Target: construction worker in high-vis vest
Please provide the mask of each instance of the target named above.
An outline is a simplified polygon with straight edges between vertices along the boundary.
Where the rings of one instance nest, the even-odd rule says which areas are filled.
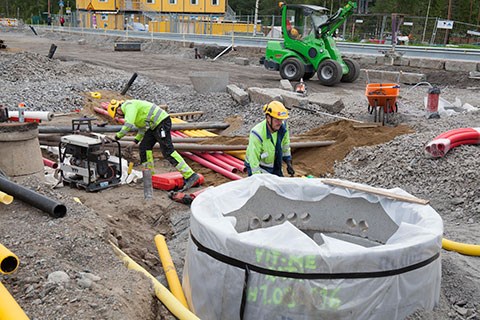
[[[123,116],[125,121],[120,131],[114,136],[115,140],[119,140],[134,128],[138,130],[133,143],[139,145],[140,160],[145,168],[154,168],[153,157],[148,157],[147,153],[151,155],[154,145],[158,142],[164,158],[170,162],[182,175],[185,182],[182,190],[187,190],[196,184],[199,180],[199,175],[193,171],[178,152],[174,150],[171,137],[171,130],[172,124],[171,119],[167,112],[151,102],[140,100],[130,100],[122,101],[112,100],[108,106],[107,111],[109,115],[113,118],[117,115]]]
[[[284,120],[288,119],[288,111],[282,103],[278,101],[273,101],[263,106],[263,111],[265,115],[265,119],[253,127],[250,132],[249,139],[249,143],[246,152],[245,164],[249,176],[254,174],[267,173],[274,174],[281,177],[283,176],[282,167],[282,160],[287,164],[287,172],[292,177],[295,173],[292,164],[289,133],[287,124]]]

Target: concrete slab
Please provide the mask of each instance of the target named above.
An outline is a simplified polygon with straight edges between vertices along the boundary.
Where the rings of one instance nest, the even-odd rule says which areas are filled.
[[[237,222],[235,228],[239,233],[254,229],[270,227],[282,223],[286,219],[308,235],[320,245],[324,242],[317,234],[322,233],[347,241],[368,247],[383,244],[397,231],[398,227],[378,203],[371,203],[361,198],[345,198],[332,194],[317,202],[297,201],[287,199],[265,187],[260,187],[255,195],[247,201],[243,207],[226,215],[235,217]],[[350,237],[340,237],[340,235],[352,236]],[[370,241],[368,245],[365,240]]]
[[[426,59],[410,58],[410,66],[413,67],[442,70],[445,69],[445,62],[440,60],[432,59]]]
[[[270,102],[273,100],[279,100],[284,103],[285,107],[289,108],[293,106],[306,106],[308,103],[308,99],[296,93],[280,89],[274,88],[264,88],[252,87],[247,90],[249,94],[251,101],[260,104],[265,104]]]
[[[477,71],[477,68],[478,62],[468,61],[448,60],[446,61],[445,62],[445,70],[450,71],[462,71],[466,72],[473,71]]]
[[[248,93],[244,90],[235,85],[231,84],[226,87],[227,92],[229,93],[236,102],[242,105],[247,105],[250,101]]]
[[[342,100],[337,95],[330,93],[327,92],[323,93],[316,93],[309,95],[307,99],[309,103],[316,104],[332,113],[338,113],[342,110],[343,110],[345,106]]]
[[[200,93],[215,92],[225,92],[229,81],[229,76],[228,72],[205,71],[191,72],[189,76],[195,90]]]

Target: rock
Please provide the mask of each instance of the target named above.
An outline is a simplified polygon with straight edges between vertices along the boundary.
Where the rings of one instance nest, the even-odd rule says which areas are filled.
[[[83,277],[85,278],[77,279],[77,283],[81,288],[88,289],[93,285],[93,281],[91,279],[87,278]]]
[[[288,79],[283,79],[281,80],[280,81],[280,89],[286,90],[289,91],[293,91],[294,89],[291,83]]]
[[[66,272],[62,271],[54,271],[48,275],[47,282],[50,283],[54,283],[58,284],[62,283],[66,283],[70,281],[70,278]]]

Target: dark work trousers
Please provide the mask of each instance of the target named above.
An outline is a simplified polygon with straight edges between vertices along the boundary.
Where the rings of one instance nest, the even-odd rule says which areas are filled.
[[[147,161],[146,150],[152,150],[157,141],[160,145],[160,147],[163,157],[170,162],[173,166],[177,166],[178,162],[170,155],[175,151],[172,143],[171,134],[171,127],[172,125],[170,117],[166,117],[158,126],[153,129],[148,129],[139,145],[139,150],[141,163],[145,163]]]

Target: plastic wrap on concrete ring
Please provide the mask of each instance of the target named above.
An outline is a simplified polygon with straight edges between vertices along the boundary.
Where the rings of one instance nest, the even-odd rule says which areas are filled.
[[[441,273],[440,253],[443,228],[442,218],[429,206],[397,201],[385,197],[323,184],[320,179],[282,178],[271,175],[257,175],[244,179],[227,183],[203,192],[192,203],[191,227],[183,276],[183,287],[191,310],[203,319],[402,319],[418,309],[431,310],[439,301]],[[401,188],[388,189],[400,195],[409,195]]]

